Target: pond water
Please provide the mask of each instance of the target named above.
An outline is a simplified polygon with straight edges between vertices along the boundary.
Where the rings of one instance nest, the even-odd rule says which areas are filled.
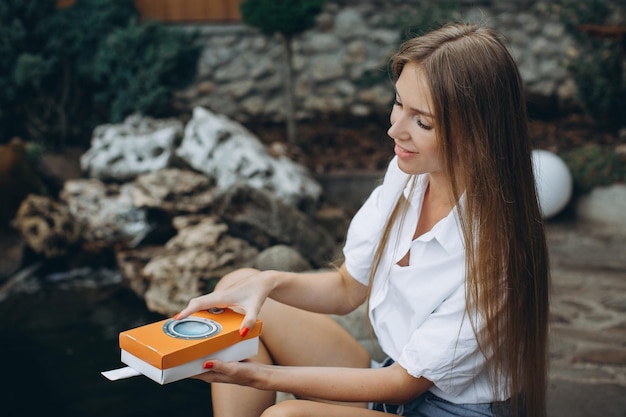
[[[120,331],[165,318],[147,310],[143,301],[121,283],[118,271],[84,269],[71,274],[52,274],[42,277],[32,277],[20,283],[16,291],[0,302],[0,356],[3,362],[2,370],[3,388],[0,392],[0,415],[4,417],[53,415],[89,417],[104,416],[189,416],[211,416],[210,385],[197,380],[185,380],[162,386],[143,376],[112,382],[104,378],[99,372],[121,367],[118,337]]]

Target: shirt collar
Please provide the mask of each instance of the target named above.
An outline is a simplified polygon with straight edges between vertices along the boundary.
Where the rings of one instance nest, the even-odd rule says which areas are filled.
[[[448,254],[452,254],[464,249],[462,234],[458,212],[459,206],[463,204],[465,196],[464,194],[458,203],[445,218],[442,219],[429,231],[418,238],[427,241],[435,238]],[[428,182],[428,176],[423,174],[417,176],[413,176],[403,191],[406,199],[410,201],[411,206],[417,209],[421,210],[422,201]],[[411,197],[411,188],[415,182],[415,188]]]

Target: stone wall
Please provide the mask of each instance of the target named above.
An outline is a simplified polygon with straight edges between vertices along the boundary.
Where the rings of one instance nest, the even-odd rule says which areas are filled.
[[[388,113],[392,97],[392,90],[386,68],[389,59],[397,47],[401,33],[398,23],[399,19],[414,16],[418,19],[424,8],[414,5],[420,2],[393,0],[329,0],[318,18],[314,28],[297,37],[294,44],[294,57],[297,118],[304,119],[330,113],[361,117]],[[270,38],[242,24],[230,25],[204,25],[191,28],[200,29],[205,47],[198,66],[197,79],[193,86],[178,94],[178,105],[183,109],[203,106],[243,122],[254,120],[284,121],[282,81],[283,77],[282,47],[278,38]],[[517,60],[531,101],[558,110],[577,105],[575,85],[561,63],[575,46],[556,16],[549,12],[551,2],[526,0],[474,1],[460,0],[456,15],[457,20],[482,23],[498,30],[508,38],[510,50]]]

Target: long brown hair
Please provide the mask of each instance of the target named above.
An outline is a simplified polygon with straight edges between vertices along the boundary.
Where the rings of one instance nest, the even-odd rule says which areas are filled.
[[[514,416],[546,417],[547,345],[549,283],[548,257],[542,218],[537,199],[531,159],[531,146],[522,81],[515,62],[497,33],[487,28],[470,24],[454,24],[406,41],[391,62],[392,73],[396,81],[406,63],[414,63],[422,68],[431,92],[435,130],[438,139],[441,163],[450,183],[454,201],[465,195],[459,214],[466,253],[467,312],[473,324],[482,351],[488,358],[496,393],[503,388],[510,392]],[[375,274],[391,228],[407,205],[399,201],[389,220],[376,254],[370,278]],[[485,326],[479,330],[474,319],[479,316],[484,319]],[[498,386],[502,380],[508,387]]]

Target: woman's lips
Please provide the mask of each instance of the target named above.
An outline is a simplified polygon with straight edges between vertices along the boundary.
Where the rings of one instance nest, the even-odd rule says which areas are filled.
[[[396,155],[400,158],[408,158],[413,156],[417,154],[417,152],[415,152],[409,151],[396,144],[394,148],[394,151]]]

